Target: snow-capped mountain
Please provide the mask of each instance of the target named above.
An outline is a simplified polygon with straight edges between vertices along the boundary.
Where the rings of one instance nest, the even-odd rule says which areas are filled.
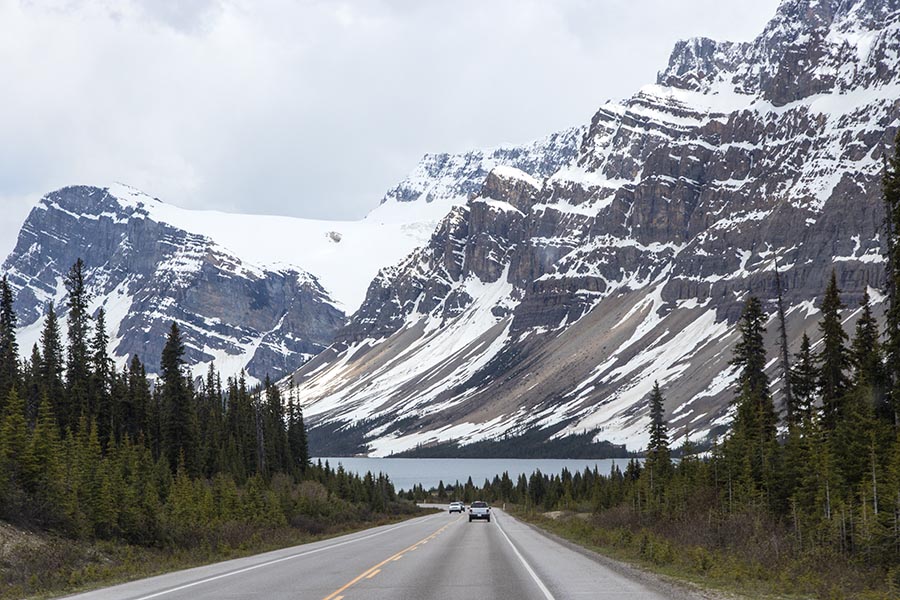
[[[39,338],[47,303],[52,300],[65,313],[65,274],[79,256],[86,262],[92,312],[104,306],[111,335],[110,352],[121,361],[135,353],[155,372],[167,329],[173,320],[180,323],[186,336],[187,360],[196,376],[203,373],[211,361],[227,376],[246,369],[252,379],[284,376],[329,345],[347,317],[362,304],[368,285],[381,268],[395,263],[428,241],[435,226],[454,204],[465,204],[469,191],[479,187],[488,169],[508,162],[544,175],[570,160],[577,146],[577,131],[569,131],[521,146],[506,145],[484,153],[429,156],[364,219],[357,221],[327,221],[180,209],[120,183],[106,187],[74,186],[49,193],[36,204],[20,231],[16,247],[1,267],[15,289],[21,351],[27,354]],[[399,201],[397,189],[411,190],[425,169],[434,180],[429,197],[420,199],[408,190]]]
[[[410,206],[414,204],[423,221],[429,218],[434,226],[455,206],[464,205],[470,197],[477,194],[488,173],[497,166],[505,166],[517,168],[538,178],[545,178],[556,172],[561,166],[569,163],[576,155],[586,128],[582,127],[573,127],[522,145],[508,144],[482,150],[475,150],[458,154],[426,154],[408,176],[385,194],[379,206],[367,216],[368,220],[385,222],[409,220]]]
[[[244,368],[252,378],[277,377],[289,372],[330,344],[336,331],[346,323],[345,311],[355,309],[364,295],[364,282],[383,265],[400,258],[421,242],[421,229],[403,224],[378,225],[359,222],[334,222],[186,210],[165,204],[125,185],[104,187],[72,186],[47,194],[31,211],[3,268],[16,292],[16,308],[20,323],[20,348],[27,353],[39,337],[47,302],[55,301],[60,312],[65,313],[64,277],[77,258],[85,260],[92,311],[104,306],[112,338],[110,350],[120,360],[137,353],[152,372],[156,369],[168,326],[174,319],[182,326],[186,339],[187,361],[199,375],[211,360],[228,376]]]
[[[875,297],[882,280],[880,174],[882,153],[890,148],[900,122],[900,0],[785,0],[763,32],[752,42],[737,44],[695,38],[678,44],[657,80],[623,102],[603,104],[589,123],[572,160],[550,173],[494,167],[476,195],[451,209],[426,245],[394,266],[382,270],[369,287],[365,301],[332,346],[293,374],[311,424],[346,440],[346,449],[381,455],[445,441],[472,442],[542,429],[554,437],[594,430],[596,438],[639,448],[645,444],[646,399],[655,379],[663,386],[671,425],[678,437],[689,430],[694,440],[710,439],[727,423],[734,374],[728,365],[734,340],[733,324],[750,292],[771,303],[776,294],[775,264],[782,273],[790,339],[797,341],[805,329],[815,338],[816,299],[833,267],[837,270],[845,301],[852,308],[868,286]],[[449,188],[430,172],[427,158],[410,184],[390,192],[388,202]]]

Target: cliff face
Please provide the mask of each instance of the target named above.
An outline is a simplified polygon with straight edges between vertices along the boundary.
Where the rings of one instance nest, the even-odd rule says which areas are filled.
[[[734,324],[749,293],[771,302],[775,295],[775,264],[781,271],[792,341],[808,330],[815,338],[815,305],[832,268],[837,270],[847,305],[854,305],[868,285],[875,296],[882,279],[880,186],[881,153],[892,144],[900,119],[900,1],[787,0],[755,41],[737,44],[701,39],[679,43],[656,84],[648,85],[626,101],[602,105],[584,131],[576,154],[552,173],[524,172],[504,166],[491,170],[474,196],[443,218],[428,244],[394,267],[383,269],[369,287],[366,300],[332,347],[295,374],[311,424],[338,430],[362,422],[370,452],[384,453],[447,440],[471,441],[563,424],[560,435],[594,429],[598,438],[640,447],[645,443],[646,397],[655,379],[664,387],[673,431],[691,430],[695,439],[714,436],[727,421],[734,376],[729,367]]]
[[[17,291],[16,308],[27,339],[39,331],[46,303],[53,299],[65,313],[63,278],[78,257],[85,261],[92,311],[105,307],[116,357],[138,356],[155,372],[170,323],[177,320],[185,335],[187,364],[203,366],[212,360],[229,373],[245,367],[251,377],[277,376],[292,369],[327,346],[346,319],[314,277],[300,269],[267,269],[245,262],[206,236],[189,232],[153,217],[153,208],[162,203],[124,187],[104,188],[80,186],[63,188],[46,196],[32,211],[22,229],[16,247],[2,267]]]

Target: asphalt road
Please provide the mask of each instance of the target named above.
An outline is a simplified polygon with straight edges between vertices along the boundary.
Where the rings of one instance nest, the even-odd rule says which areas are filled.
[[[491,522],[475,521],[470,524],[465,516],[444,512],[323,541],[150,578],[74,596],[84,600],[217,600],[240,599],[293,600],[427,600],[476,600],[625,599],[660,600],[669,597],[547,537],[495,508]]]

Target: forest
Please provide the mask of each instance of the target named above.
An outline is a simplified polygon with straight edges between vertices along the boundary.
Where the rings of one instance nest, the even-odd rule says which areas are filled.
[[[106,541],[139,549],[151,549],[172,569],[171,555],[202,548],[208,560],[230,556],[236,547],[248,552],[265,548],[265,537],[293,544],[312,536],[352,529],[417,512],[413,504],[397,498],[392,482],[383,474],[359,476],[309,460],[304,419],[290,389],[287,399],[270,379],[250,388],[242,376],[223,381],[212,365],[202,381],[193,381],[184,365],[184,342],[178,325],[172,322],[160,361],[159,377],[154,380],[136,355],[119,371],[107,351],[109,340],[102,307],[90,316],[81,259],[68,272],[65,341],[54,305],[49,305],[40,339],[26,360],[20,360],[12,289],[5,275],[0,280],[0,518],[26,531],[49,532],[59,543],[42,545],[44,555],[26,547],[21,556],[0,560],[0,596],[22,594],[45,589],[65,589],[66,583],[103,579],[103,573],[82,573],[96,542]],[[67,557],[55,556],[53,546],[74,547]]]

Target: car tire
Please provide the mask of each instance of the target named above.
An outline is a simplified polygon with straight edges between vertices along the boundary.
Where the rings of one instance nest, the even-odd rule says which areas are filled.
[[[471,523],[473,519],[472,519],[471,515],[468,520],[469,522],[470,523]]]
[[[486,517],[488,518],[486,519],[489,524],[491,520],[490,517]]]

